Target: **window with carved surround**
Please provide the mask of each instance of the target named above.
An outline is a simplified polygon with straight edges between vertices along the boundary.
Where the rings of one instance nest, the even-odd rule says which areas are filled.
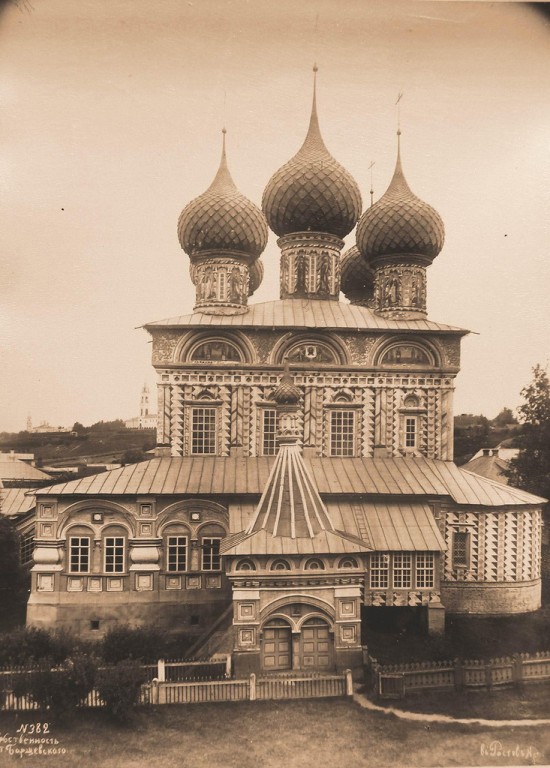
[[[416,588],[434,588],[434,555],[429,553],[420,554],[416,553]]]
[[[187,536],[179,535],[169,535],[166,540],[166,568],[168,572],[182,572],[187,570],[187,558],[188,540]]]
[[[410,553],[395,553],[393,556],[393,584],[394,588],[399,588],[410,589],[412,586],[412,558]]]
[[[69,569],[70,573],[88,573],[90,569],[90,558],[91,538],[88,536],[72,536],[69,540]]]
[[[355,411],[339,409],[330,411],[330,456],[351,457],[355,455],[355,424],[356,416]]]
[[[470,533],[468,532],[454,531],[452,537],[452,565],[453,569],[460,568],[469,568]]]
[[[34,547],[34,532],[30,531],[22,535],[20,539],[20,562],[22,566],[32,561],[33,557]]]
[[[220,551],[221,537],[204,537],[202,540],[202,570],[207,571],[217,571],[221,569],[221,558]]]
[[[271,455],[275,455],[277,451],[276,435],[277,433],[277,426],[276,409],[262,409],[261,418],[261,454],[265,456]]]
[[[383,553],[372,553],[370,560],[371,569],[370,572],[370,584],[371,588],[379,588],[384,589],[389,587],[389,570],[390,558],[389,554]]]
[[[191,407],[191,454],[216,454],[217,426],[217,409],[214,407]]]
[[[106,536],[104,540],[104,569],[105,573],[123,573],[125,569],[125,539],[121,536]]]
[[[414,449],[417,445],[417,428],[418,424],[416,416],[406,416],[404,420],[404,447],[408,449]]]

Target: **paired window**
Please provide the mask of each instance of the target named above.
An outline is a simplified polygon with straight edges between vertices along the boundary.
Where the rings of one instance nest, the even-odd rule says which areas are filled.
[[[86,536],[72,536],[69,542],[69,571],[72,573],[87,573],[90,569],[90,537]]]
[[[276,411],[275,409],[264,409],[262,415],[262,442],[261,447],[263,456],[276,455],[276,434],[277,430]]]
[[[416,553],[413,559],[412,553],[395,553],[391,555],[387,553],[372,553],[370,559],[370,585],[372,589],[386,589],[390,587],[402,589],[423,588],[433,588],[435,583],[435,562],[433,553]]]
[[[338,409],[330,412],[330,456],[352,457],[355,453],[355,412],[352,410],[342,410]]]
[[[216,454],[216,407],[193,407],[191,410],[192,429],[191,442],[191,454]]]
[[[202,541],[202,570],[207,571],[216,571],[221,569],[221,558],[220,551],[221,537],[205,537]]]
[[[187,536],[179,535],[167,536],[167,546],[166,550],[167,554],[167,571],[172,572],[179,572],[187,570],[187,553],[188,541]]]
[[[452,539],[452,568],[469,568],[469,544],[470,534],[467,532],[454,531]]]
[[[104,569],[105,573],[123,573],[125,566],[125,541],[123,536],[107,536],[104,540]]]

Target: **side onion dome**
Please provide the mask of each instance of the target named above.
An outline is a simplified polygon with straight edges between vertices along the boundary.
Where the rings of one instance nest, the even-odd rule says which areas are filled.
[[[236,188],[227,166],[224,128],[222,155],[218,171],[210,187],[202,194],[190,202],[181,212],[178,222],[178,236],[182,249],[192,258],[211,251],[236,251],[244,254],[253,259],[257,258],[266,247],[268,234],[266,222],[261,210]]]
[[[258,259],[250,266],[249,275],[249,291],[248,295],[252,296],[253,294],[259,287],[262,282],[264,275],[264,266],[262,260]]]
[[[385,194],[362,215],[357,227],[357,245],[362,255],[368,262],[373,263],[384,257],[395,256],[405,256],[416,257],[425,264],[430,264],[440,252],[444,243],[444,223],[435,209],[418,198],[410,189],[402,171],[398,132],[398,152],[396,166],[392,180]]]
[[[270,227],[278,236],[310,231],[326,233],[342,238],[353,229],[361,212],[361,196],[356,182],[346,169],[335,160],[326,148],[319,129],[316,104],[316,88],[314,83],[313,105],[308,132],[301,148],[293,158],[274,173],[263,192],[262,207]]]
[[[355,245],[342,254],[340,263],[341,275],[341,289],[345,296],[353,303],[365,303],[373,297],[374,287],[374,271]]]

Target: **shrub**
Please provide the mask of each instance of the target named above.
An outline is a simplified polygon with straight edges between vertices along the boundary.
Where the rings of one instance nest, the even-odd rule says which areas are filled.
[[[13,690],[16,696],[26,695],[43,710],[48,710],[54,719],[71,714],[83,701],[94,686],[97,672],[97,667],[95,659],[80,655],[76,655],[72,658],[68,659],[60,666],[55,667],[52,659],[44,658],[38,668],[30,670],[27,674],[21,675]]]
[[[33,627],[24,627],[2,635],[0,639],[0,666],[19,665],[28,665],[48,658],[55,665],[59,665],[78,650],[78,640],[72,635],[66,632],[54,631]]]
[[[113,666],[98,671],[96,686],[100,696],[105,705],[108,712],[116,719],[121,722],[126,722],[130,719],[135,707],[139,704],[141,686],[146,680],[146,675],[136,660],[124,659]]]
[[[116,664],[125,659],[133,659],[145,662],[155,662],[159,657],[163,644],[163,636],[159,630],[142,627],[132,628],[125,626],[110,629],[103,638],[102,649],[102,656],[107,664]]]

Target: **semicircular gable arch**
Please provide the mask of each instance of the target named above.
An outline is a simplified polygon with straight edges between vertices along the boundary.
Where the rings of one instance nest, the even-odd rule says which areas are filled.
[[[219,329],[213,329],[208,331],[204,331],[198,335],[193,333],[185,335],[175,347],[173,358],[173,363],[190,362],[199,362],[193,359],[193,355],[201,346],[209,343],[213,345],[224,344],[235,349],[240,359],[231,360],[213,359],[203,362],[222,362],[233,363],[238,362],[250,364],[257,362],[254,348],[244,334],[238,330],[227,331]]]
[[[86,514],[90,514],[94,512],[113,513],[119,516],[123,520],[108,519],[94,525],[90,519],[89,525],[96,529],[102,529],[107,525],[120,523],[124,522],[131,536],[136,536],[136,521],[135,517],[130,510],[119,504],[105,499],[97,498],[76,502],[65,509],[60,516],[62,518],[58,530],[58,535],[62,536],[72,521],[79,519],[80,524],[88,524],[81,519]]]
[[[283,365],[286,357],[290,354],[289,363],[299,366],[301,362],[308,366],[316,363],[315,358],[319,356],[318,365],[350,365],[349,353],[344,341],[337,335],[329,332],[322,335],[317,332],[313,331],[309,333],[287,333],[274,345],[268,362],[272,365]],[[296,359],[292,358],[295,349],[297,353]],[[333,357],[330,361],[326,357]],[[303,360],[298,359],[303,356]]]
[[[221,516],[227,529],[229,528],[229,512],[227,508],[216,502],[200,499],[186,499],[172,504],[162,510],[157,519],[157,526],[159,529],[167,524],[167,519],[172,519],[172,516],[185,515],[194,511],[216,514]],[[199,521],[201,526],[209,522],[218,522],[214,520],[209,521],[203,518]],[[180,521],[188,524],[189,518],[187,517],[181,517]]]
[[[309,605],[329,617],[332,623],[335,619],[335,610],[333,605],[329,602],[323,599],[306,594],[298,593],[279,598],[263,607],[260,611],[260,620],[263,625],[273,613],[278,612],[286,606],[298,603]]]
[[[373,367],[387,366],[393,368],[411,369],[428,367],[433,368],[441,368],[443,355],[439,346],[433,341],[414,336],[384,337],[376,343],[371,350],[370,361]]]

